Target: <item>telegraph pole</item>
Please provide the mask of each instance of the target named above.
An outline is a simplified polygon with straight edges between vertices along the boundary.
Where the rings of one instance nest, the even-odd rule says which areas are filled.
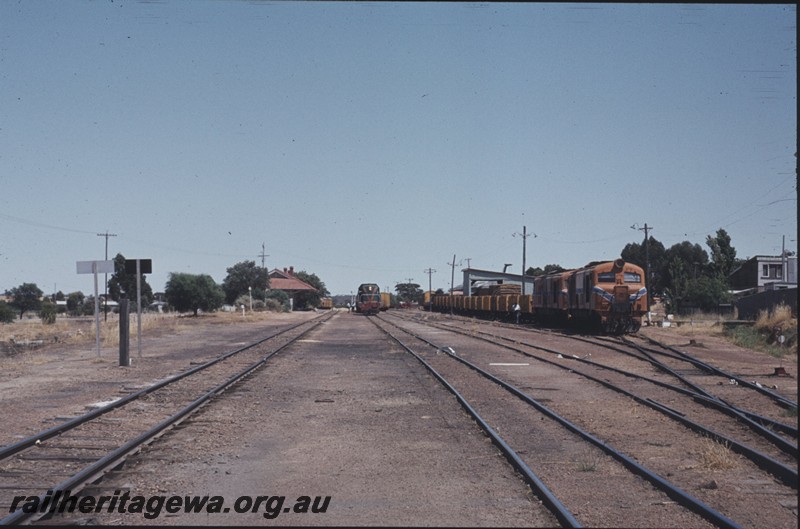
[[[653,226],[649,226],[645,223],[644,227],[638,229],[645,231],[645,244],[646,258],[645,281],[645,287],[647,290],[646,299],[647,303],[648,323],[650,320],[650,299],[651,295],[650,290],[650,279],[649,244],[649,230],[653,230]]]
[[[429,268],[424,270],[424,273],[428,274],[429,278],[428,303],[428,311],[431,312],[432,310],[432,284],[431,275],[436,272],[436,270],[431,268]]]
[[[785,235],[783,235],[782,238],[781,264],[781,268],[782,274],[781,281],[786,282],[788,276],[787,273],[788,260],[786,259],[785,240]]]
[[[261,257],[262,263],[262,269],[266,270],[265,265],[265,258],[271,256],[267,254],[265,254],[265,243],[262,243],[262,250],[261,254],[258,255],[258,257]]]
[[[526,226],[523,226],[523,234],[516,233],[512,234],[513,237],[520,236],[522,237],[523,241],[522,266],[521,277],[521,291],[522,295],[526,295],[525,286],[526,257],[526,239],[532,234],[527,234],[526,230]],[[533,233],[534,237],[537,236]]]
[[[106,231],[106,233],[98,233],[96,236],[105,237],[105,260],[108,261],[108,237],[117,237],[117,234],[111,234]],[[104,306],[104,321],[107,321],[107,301],[108,293],[107,272],[105,275],[105,283]]]
[[[454,268],[456,264],[456,255],[454,254],[452,263],[447,263],[452,266],[451,277],[450,302],[450,312],[452,316],[453,314],[453,299],[454,277]]]
[[[262,242],[262,252],[257,256],[261,257],[262,263],[262,269],[266,272],[265,262],[265,258],[271,256],[265,253],[265,243]],[[264,300],[266,304],[267,299],[268,281],[269,283],[268,273],[267,276],[264,292],[265,296]]]

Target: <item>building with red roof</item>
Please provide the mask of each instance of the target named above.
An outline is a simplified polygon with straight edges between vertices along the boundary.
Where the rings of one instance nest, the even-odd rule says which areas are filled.
[[[280,290],[286,292],[290,300],[291,308],[294,304],[294,297],[297,293],[305,291],[312,291],[317,292],[316,288],[301,280],[295,276],[293,265],[288,268],[283,268],[283,270],[275,269],[269,272],[270,290]]]

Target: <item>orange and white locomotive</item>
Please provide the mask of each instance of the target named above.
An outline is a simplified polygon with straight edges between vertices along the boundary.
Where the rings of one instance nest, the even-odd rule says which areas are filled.
[[[433,310],[444,312],[453,312],[486,317],[508,318],[510,307],[517,303],[521,306],[522,319],[551,324],[567,324],[614,334],[636,332],[640,328],[643,316],[647,313],[647,303],[644,272],[639,266],[618,259],[614,261],[588,263],[584,268],[557,272],[535,277],[532,296],[516,294],[464,296],[433,295]]]
[[[644,272],[641,267],[626,262],[620,259],[611,262],[591,263],[585,267],[571,272],[569,276],[567,291],[569,316],[579,323],[598,328],[609,333],[637,332],[641,325],[642,317],[646,314],[647,304]]]

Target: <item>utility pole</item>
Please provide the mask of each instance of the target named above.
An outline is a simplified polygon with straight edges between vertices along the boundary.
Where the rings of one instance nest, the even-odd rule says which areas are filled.
[[[781,281],[785,283],[788,277],[788,270],[787,272],[788,264],[788,260],[786,255],[785,244],[785,235],[783,235],[782,238],[781,264]]]
[[[453,316],[453,300],[454,278],[454,268],[456,264],[456,255],[454,254],[452,263],[447,263],[452,266],[451,274],[451,278],[450,301],[450,312]]]
[[[646,299],[647,303],[648,321],[649,323],[650,319],[650,299],[651,295],[650,288],[650,273],[649,250],[649,231],[653,229],[653,227],[649,226],[645,223],[644,227],[638,229],[645,232],[645,244],[646,258],[645,265],[646,263],[645,272],[645,287],[647,290]]]
[[[269,256],[268,254],[265,254],[265,243],[262,242],[262,252],[258,255],[261,257],[262,263],[262,269],[266,272],[265,262],[265,258]],[[266,304],[267,299],[268,281],[269,281],[268,276],[268,275],[267,273],[267,280],[266,278],[267,283],[264,290],[265,298],[264,300]]]
[[[431,268],[429,268],[424,270],[424,273],[428,274],[429,278],[428,302],[428,311],[431,312],[432,310],[432,284],[431,275],[436,272],[436,270]]]
[[[516,233],[512,234],[513,237],[520,236],[522,237],[523,241],[522,266],[521,275],[521,291],[522,295],[526,295],[525,284],[526,258],[526,239],[532,234],[527,234],[526,230],[526,226],[523,226],[523,234]],[[536,233],[533,233],[534,237],[536,237]]]
[[[270,256],[271,255],[265,254],[265,243],[262,243],[262,252],[257,256],[261,257],[262,263],[262,269],[266,269],[265,266],[265,258]]]
[[[106,233],[98,233],[96,236],[105,237],[105,260],[108,261],[108,237],[117,237],[117,234],[111,234],[106,231]],[[104,282],[105,286],[104,303],[104,321],[107,321],[107,302],[108,292],[107,273],[106,273]]]
[[[467,257],[469,258],[464,258],[464,259],[467,263],[467,268],[471,268],[471,258]]]

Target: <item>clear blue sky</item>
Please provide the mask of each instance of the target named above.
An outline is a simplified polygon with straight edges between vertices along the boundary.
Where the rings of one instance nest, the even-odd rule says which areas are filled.
[[[333,294],[348,294],[364,281],[387,287],[410,279],[428,288],[427,268],[434,268],[433,287],[449,287],[452,255],[461,267],[521,270],[523,225],[528,227],[527,267],[556,263],[568,268],[617,257],[627,242],[642,242],[645,222],[666,247],[685,240],[701,244],[720,227],[727,229],[739,257],[780,253],[783,234],[791,251],[797,248],[796,156],[797,128],[796,14],[794,5],[399,3],[212,1],[0,1],[0,292],[33,281],[45,292],[94,291],[91,276],[76,274],[76,261],[104,259],[106,230],[110,257],[152,258],[154,272],[147,281],[162,291],[170,272],[206,273],[221,283],[228,267],[245,260],[257,261],[265,243],[267,268],[291,266],[318,275]]]

